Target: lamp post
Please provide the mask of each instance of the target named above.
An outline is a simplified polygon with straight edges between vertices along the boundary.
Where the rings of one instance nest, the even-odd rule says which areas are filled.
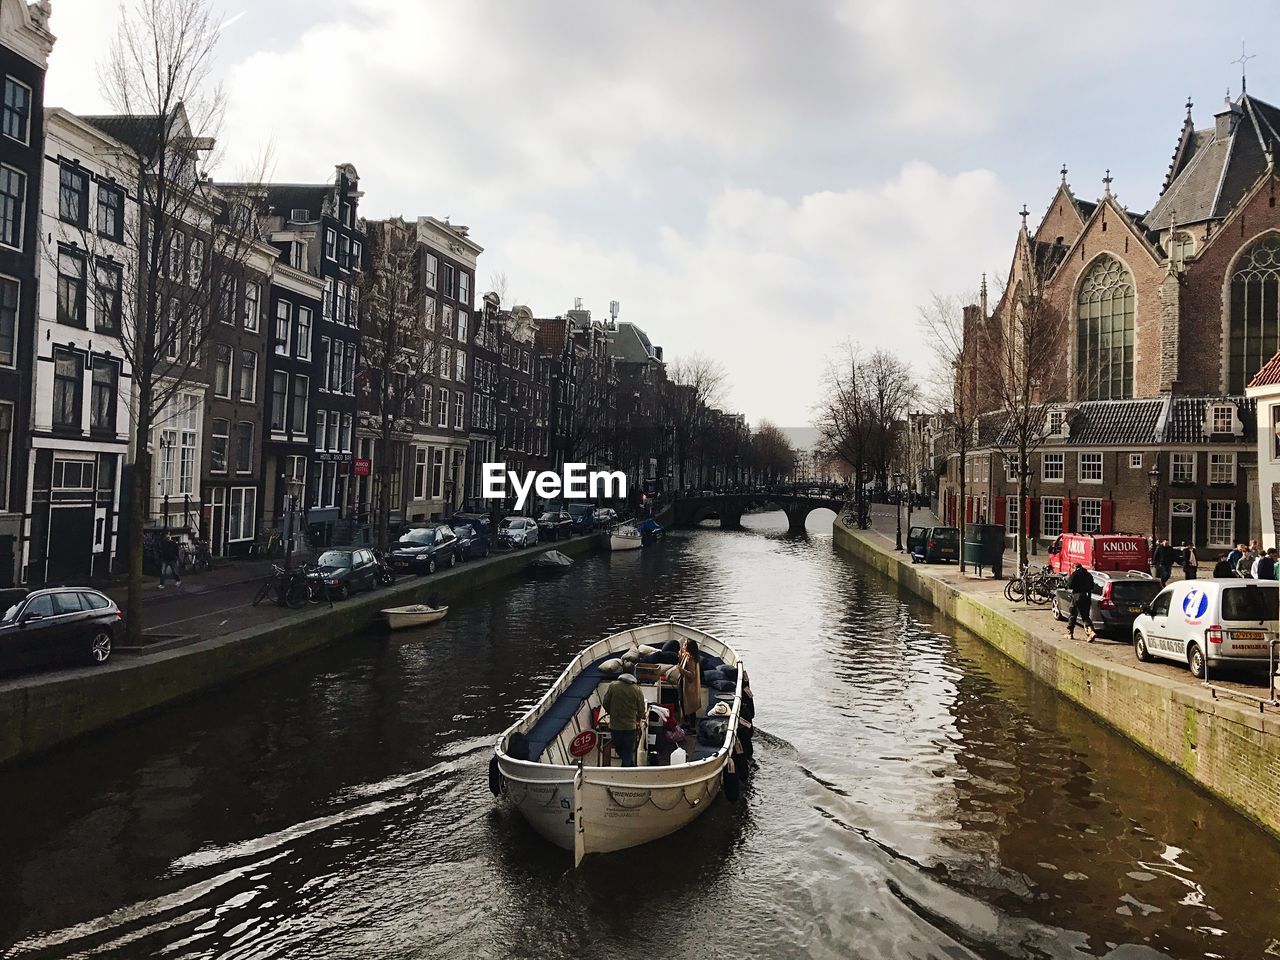
[[[1158,453],[1155,465],[1148,473],[1149,490],[1148,494],[1151,507],[1151,525],[1152,535],[1151,558],[1153,564],[1156,546],[1158,539],[1158,509],[1161,474],[1158,464]]]
[[[901,507],[903,474],[899,471],[895,471],[893,475],[893,479],[896,491],[898,495],[898,502],[895,507],[896,529],[896,534],[895,549],[899,552],[903,552],[902,535],[902,516]]]

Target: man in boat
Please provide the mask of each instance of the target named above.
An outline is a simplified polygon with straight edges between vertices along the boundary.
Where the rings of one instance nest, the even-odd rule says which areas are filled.
[[[613,749],[619,753],[622,767],[634,767],[638,732],[647,708],[643,692],[639,690],[636,675],[624,672],[606,690],[602,700],[602,704],[608,716]]]

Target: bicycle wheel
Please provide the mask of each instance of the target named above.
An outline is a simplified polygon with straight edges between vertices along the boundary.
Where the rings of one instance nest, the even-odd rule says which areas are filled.
[[[1023,598],[1024,583],[1019,577],[1006,582],[1004,590],[1004,594],[1006,599],[1011,602],[1021,602]]]
[[[285,602],[290,608],[298,609],[306,605],[308,601],[308,584],[302,578],[296,577],[289,582],[285,592]]]
[[[269,579],[262,584],[252,600],[252,605],[257,606],[270,595],[273,585],[273,580]]]
[[[1046,583],[1041,581],[1033,583],[1029,598],[1032,603],[1041,605],[1048,603],[1052,597],[1052,592]]]

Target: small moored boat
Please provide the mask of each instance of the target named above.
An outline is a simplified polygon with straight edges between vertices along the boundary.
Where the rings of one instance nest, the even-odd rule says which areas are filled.
[[[751,717],[755,716],[743,665],[732,648],[702,630],[671,622],[644,626],[599,640],[576,656],[543,698],[500,736],[489,770],[491,791],[506,797],[538,833],[559,847],[574,852],[576,866],[585,854],[615,851],[652,841],[685,827],[708,808],[722,786],[732,800],[751,753]],[[638,657],[639,685],[649,703],[649,718],[640,730],[637,767],[621,767],[609,748],[606,729],[596,730],[603,694],[618,675],[609,660]],[[671,654],[685,637],[698,642],[704,676],[700,694],[698,731],[663,759],[663,751],[646,747],[671,726],[660,726],[674,684],[661,677],[671,666]]]
[[[435,607],[424,604],[412,604],[404,606],[383,609],[381,612],[387,622],[389,628],[394,630],[426,625],[442,620],[447,614],[448,606]]]
[[[644,542],[641,532],[632,524],[623,524],[613,528],[610,532],[610,551],[621,551],[638,549],[642,547]]]
[[[533,575],[553,575],[565,572],[573,565],[574,561],[569,557],[557,550],[550,550],[541,554],[530,563],[527,568]]]

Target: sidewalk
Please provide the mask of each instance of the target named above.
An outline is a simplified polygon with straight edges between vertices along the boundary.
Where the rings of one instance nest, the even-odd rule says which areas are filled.
[[[147,608],[177,600],[188,600],[249,582],[260,582],[269,574],[273,562],[282,563],[278,560],[223,560],[216,561],[213,571],[189,572],[183,579],[180,586],[167,576],[164,590],[158,587],[159,579],[157,575],[144,575],[142,590],[143,603]],[[113,582],[101,590],[127,612],[128,586],[126,582]]]

